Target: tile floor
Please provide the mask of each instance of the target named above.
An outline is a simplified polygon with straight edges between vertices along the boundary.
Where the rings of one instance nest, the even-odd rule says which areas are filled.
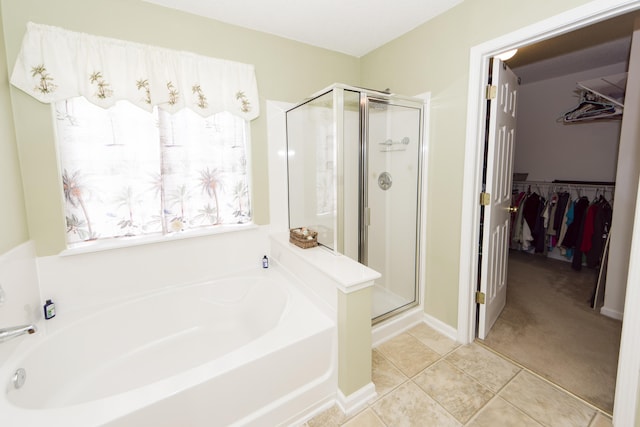
[[[421,324],[373,349],[372,378],[379,396],[356,415],[347,417],[335,406],[308,421],[303,427],[332,426],[358,427],[447,426],[491,427],[507,426],[612,427],[611,418],[525,369],[509,361],[477,343],[461,346],[425,325]]]

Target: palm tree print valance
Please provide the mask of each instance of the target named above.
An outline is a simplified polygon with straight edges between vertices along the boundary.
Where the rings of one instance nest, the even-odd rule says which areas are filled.
[[[207,57],[186,52],[182,52],[80,33],[29,22],[11,78],[12,84],[44,103],[51,103],[79,96],[83,96],[92,103],[105,108],[113,106],[117,100],[126,100],[150,112],[155,106],[170,112],[176,112],[186,107],[206,117],[224,110],[250,121],[259,115],[259,101],[254,69],[252,65]]]

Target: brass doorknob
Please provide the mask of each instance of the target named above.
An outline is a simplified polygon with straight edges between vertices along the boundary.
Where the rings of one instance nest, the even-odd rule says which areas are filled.
[[[518,211],[518,207],[516,206],[510,206],[508,209],[510,213],[516,213]]]

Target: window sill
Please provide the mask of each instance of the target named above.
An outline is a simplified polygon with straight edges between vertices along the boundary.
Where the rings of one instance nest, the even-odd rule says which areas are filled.
[[[178,233],[172,233],[167,235],[124,237],[116,238],[79,243],[60,252],[59,256],[70,256],[123,248],[187,239],[197,237],[201,237],[233,232],[255,229],[259,227],[253,223],[248,224],[224,225],[204,230],[190,230]]]

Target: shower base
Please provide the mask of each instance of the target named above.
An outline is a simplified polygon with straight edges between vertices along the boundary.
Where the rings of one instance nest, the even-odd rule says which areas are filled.
[[[413,302],[413,298],[409,298],[403,297],[376,283],[373,288],[372,318],[375,318],[390,312]]]

